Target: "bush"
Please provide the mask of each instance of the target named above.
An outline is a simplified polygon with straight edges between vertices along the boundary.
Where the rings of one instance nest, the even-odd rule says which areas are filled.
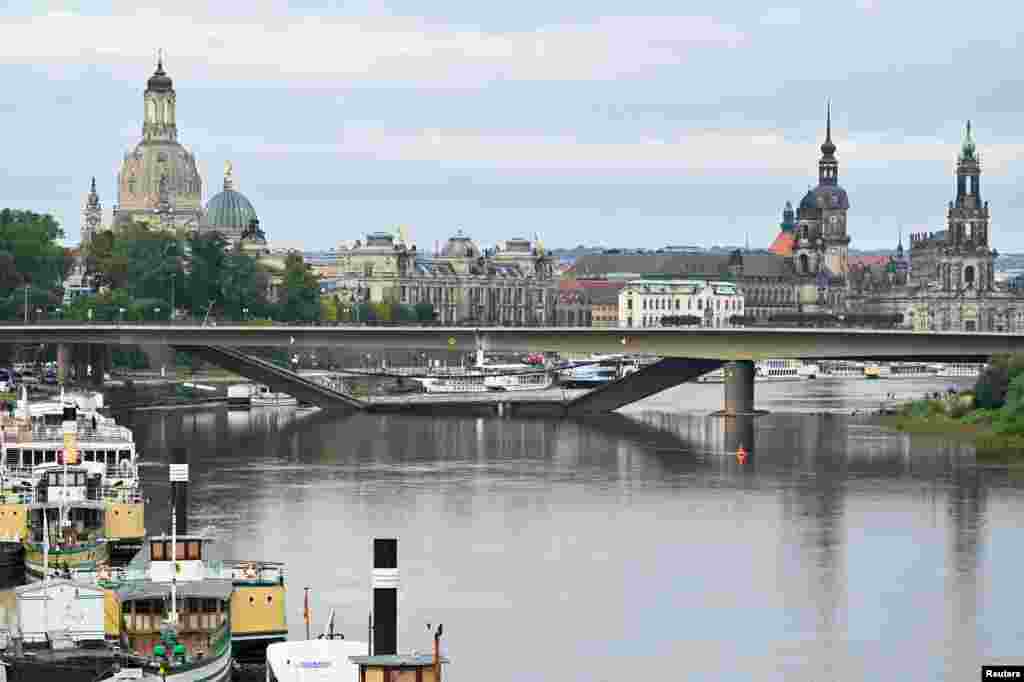
[[[1006,362],[997,361],[992,364],[979,376],[974,389],[978,408],[988,409],[1001,408],[1005,403],[1010,380],[1010,375]]]

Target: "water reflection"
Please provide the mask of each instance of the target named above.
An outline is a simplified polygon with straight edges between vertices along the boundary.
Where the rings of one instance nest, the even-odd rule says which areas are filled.
[[[286,411],[133,413],[124,417],[138,437],[144,458],[160,463],[174,443],[187,442],[193,454],[195,518],[224,540],[223,554],[287,561],[290,570],[289,613],[297,636],[301,630],[301,586],[314,585],[314,615],[336,606],[344,630],[360,634],[369,605],[369,541],[391,532],[400,536],[404,577],[400,644],[427,649],[421,621],[444,619],[456,663],[448,680],[633,679],[678,671],[681,659],[692,678],[846,679],[889,678],[903,672],[915,679],[959,679],[993,656],[1013,655],[1021,629],[1012,598],[1020,557],[1021,483],[1003,471],[978,469],[969,444],[887,432],[862,418],[779,413],[757,418],[725,419],[697,413],[682,403],[676,410],[565,420],[312,414],[302,419]],[[531,655],[493,670],[512,644]],[[167,471],[149,467],[147,490],[160,490]],[[146,524],[166,525],[166,511],[153,508]],[[744,463],[735,456],[740,445],[750,453]],[[993,600],[992,584],[1005,591]]]

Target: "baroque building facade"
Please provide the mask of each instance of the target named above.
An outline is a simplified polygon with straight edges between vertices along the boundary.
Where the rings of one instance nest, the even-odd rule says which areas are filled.
[[[397,236],[383,232],[369,233],[365,240],[338,247],[338,273],[333,288],[344,302],[409,304],[428,303],[434,306],[438,321],[445,324],[473,323],[516,326],[547,324],[553,321],[557,289],[552,258],[547,255],[539,242],[533,243],[526,239],[511,239],[489,252],[482,252],[477,244],[460,230],[446,244],[436,255],[428,256],[409,243],[403,231]]]
[[[968,121],[956,161],[954,198],[948,203],[945,230],[911,234],[909,271],[905,277],[900,277],[903,255],[901,242],[889,270],[893,275],[890,286],[883,278],[881,286],[857,292],[857,307],[872,312],[902,314],[903,326],[922,331],[961,331],[1014,332],[1024,330],[1024,299],[1017,290],[999,285],[994,278],[994,262],[999,253],[991,247],[990,213],[988,203],[981,198],[981,159]]]

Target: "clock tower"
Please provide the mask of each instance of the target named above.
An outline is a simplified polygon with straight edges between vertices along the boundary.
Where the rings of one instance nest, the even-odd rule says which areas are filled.
[[[90,190],[86,197],[85,203],[82,212],[81,235],[81,242],[82,246],[87,245],[101,228],[102,216],[102,209],[96,189],[96,184],[95,177],[93,177]]]

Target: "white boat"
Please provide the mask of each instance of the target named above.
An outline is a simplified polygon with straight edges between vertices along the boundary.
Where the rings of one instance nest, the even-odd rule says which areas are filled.
[[[938,377],[951,378],[977,378],[987,365],[980,363],[965,363],[955,362],[953,363],[947,363],[943,364],[937,374]]]
[[[821,369],[819,365],[814,363],[802,363],[798,370],[798,374],[805,379],[816,379],[821,373]]]
[[[103,404],[102,394],[61,394],[59,398],[30,402],[24,389],[13,416],[0,416],[0,453],[0,498],[6,510],[0,518],[0,535],[20,538],[25,546],[25,568],[30,579],[44,576],[47,539],[54,549],[49,552],[52,564],[71,569],[95,565],[110,557],[131,556],[140,547],[144,533],[144,503],[141,494],[136,452],[132,431],[94,410]]]
[[[488,391],[489,389],[485,382],[486,376],[483,372],[466,372],[418,377],[410,377],[422,384],[426,393],[457,393],[480,392]]]
[[[799,360],[785,359],[767,359],[769,360],[760,361],[755,364],[755,381],[794,381],[803,380],[805,377],[800,374],[800,369],[803,365]]]
[[[507,391],[540,390],[549,388],[553,382],[552,374],[545,370],[531,371],[529,367],[524,365],[519,371],[500,370],[493,374],[487,373],[484,377],[484,384],[489,390]]]
[[[350,657],[366,655],[369,647],[367,643],[344,639],[316,639],[312,640],[282,642],[269,645],[266,649],[266,657],[267,681],[272,682],[360,682],[359,668],[350,661]]]
[[[834,378],[854,378],[863,379],[865,375],[864,373],[865,363],[848,361],[828,361],[821,364],[822,372],[822,376]]]
[[[285,393],[274,392],[266,385],[259,384],[254,386],[250,396],[250,404],[253,406],[293,406],[298,404],[297,399],[290,395]]]
[[[895,379],[934,377],[938,371],[932,366],[926,363],[904,362],[896,362],[890,364],[888,378]]]
[[[256,387],[252,384],[235,384],[229,386],[227,392],[228,400],[228,404],[232,406],[247,406],[251,404],[252,390]]]
[[[558,374],[560,383],[567,386],[584,388],[600,386],[621,378],[617,359],[607,364],[603,363],[582,365],[562,370]]]

